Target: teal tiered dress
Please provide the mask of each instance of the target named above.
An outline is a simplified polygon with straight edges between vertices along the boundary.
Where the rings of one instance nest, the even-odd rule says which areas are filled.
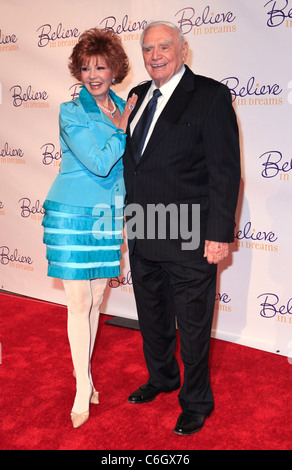
[[[125,190],[124,186],[122,157],[125,147],[126,137],[98,107],[88,91],[83,86],[77,99],[60,105],[60,141],[62,153],[61,169],[50,189],[43,205],[45,212],[42,224],[44,228],[43,242],[47,245],[46,254],[48,262],[48,276],[63,279],[87,279],[116,277],[120,275],[121,244],[123,243],[123,214]],[[110,90],[110,95],[122,114],[126,102]]]

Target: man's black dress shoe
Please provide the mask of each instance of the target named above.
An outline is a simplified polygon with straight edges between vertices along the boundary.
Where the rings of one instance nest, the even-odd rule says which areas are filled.
[[[163,391],[158,389],[147,382],[146,384],[141,386],[129,396],[128,401],[131,403],[136,404],[140,404],[150,402],[154,400],[157,396],[158,394],[163,393]]]
[[[177,421],[176,425],[174,429],[174,433],[178,435],[190,435],[200,431],[203,427],[207,416],[203,414],[197,412],[191,411],[186,410],[181,413]]]

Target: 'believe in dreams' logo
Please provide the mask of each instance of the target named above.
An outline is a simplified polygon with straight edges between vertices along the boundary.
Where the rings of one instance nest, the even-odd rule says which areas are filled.
[[[19,200],[21,212],[20,213],[21,217],[26,218],[33,216],[39,215],[42,216],[44,215],[45,211],[42,206],[39,199],[37,199],[34,204],[29,198],[25,197],[24,197]]]
[[[236,18],[235,14],[231,11],[216,11],[214,14],[214,8],[207,5],[203,11],[198,13],[195,9],[191,7],[187,7],[182,9],[177,12],[175,16],[178,16],[178,24],[183,34],[187,34],[194,29],[194,33],[197,28],[215,27],[224,24],[230,25],[234,22]]]
[[[33,259],[29,256],[25,256],[20,254],[19,250],[17,248],[12,251],[8,246],[2,245],[4,246],[0,246],[0,264],[4,265],[8,265],[12,263],[12,267],[18,266],[16,267],[23,266],[29,266],[33,264]]]
[[[270,28],[281,26],[285,20],[292,20],[292,8],[290,8],[288,0],[279,0],[281,1],[274,0],[270,0],[263,6],[269,8],[267,12],[268,17],[267,24]]]
[[[37,45],[41,48],[56,42],[56,41],[60,42],[59,45],[73,45],[70,43],[67,44],[68,39],[73,40],[77,42],[80,33],[77,27],[67,29],[63,27],[62,23],[59,23],[57,27],[53,28],[50,24],[47,23],[42,25],[37,29],[38,34],[38,41]]]
[[[262,154],[259,158],[262,159],[262,165],[264,168],[261,173],[263,178],[271,179],[280,175],[280,179],[289,179],[289,173],[292,169],[292,158],[288,161],[283,161],[283,156],[281,152],[276,150],[268,151]]]
[[[269,318],[267,319],[273,318],[278,314],[282,315],[286,315],[288,314],[292,315],[292,298],[289,299],[286,304],[282,304],[280,300],[279,296],[273,293],[264,293],[260,295],[259,294],[258,299],[262,299],[260,305],[262,308],[259,314],[264,318]]]
[[[235,76],[231,76],[225,78],[220,81],[229,87],[233,101],[238,100],[241,102],[238,104],[248,104],[252,105],[257,104],[282,104],[282,98],[277,97],[282,93],[283,89],[276,83],[272,84],[261,84],[256,80],[254,76],[249,78],[246,83],[241,83],[239,78]]]
[[[14,85],[8,90],[12,93],[13,105],[15,107],[19,107],[23,105],[26,107],[47,107],[50,105],[46,102],[49,96],[47,92],[43,90],[44,91],[34,91],[30,84],[24,91],[21,85]]]
[[[49,165],[56,162],[59,164],[62,158],[62,152],[60,149],[56,150],[55,144],[51,143],[46,143],[41,147],[42,153],[42,158],[43,156],[42,163],[45,165]]]

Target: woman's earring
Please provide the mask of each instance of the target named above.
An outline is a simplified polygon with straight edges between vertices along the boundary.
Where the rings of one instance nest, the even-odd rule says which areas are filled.
[[[114,86],[115,82],[115,78],[112,78],[112,83]]]

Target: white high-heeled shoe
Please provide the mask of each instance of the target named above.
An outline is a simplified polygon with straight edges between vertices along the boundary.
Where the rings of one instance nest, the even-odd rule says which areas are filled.
[[[92,394],[90,399],[90,403],[95,404],[99,404],[99,392],[97,391],[93,388]]]
[[[72,424],[74,429],[78,428],[84,424],[89,418],[89,410],[86,411],[81,413],[77,413],[73,411],[71,411],[71,418]],[[90,398],[90,403],[95,404],[99,404],[99,392],[97,391],[93,388],[92,390],[92,394]]]
[[[71,418],[72,424],[74,429],[78,428],[84,424],[89,418],[89,410],[82,413],[78,413],[71,411]]]

